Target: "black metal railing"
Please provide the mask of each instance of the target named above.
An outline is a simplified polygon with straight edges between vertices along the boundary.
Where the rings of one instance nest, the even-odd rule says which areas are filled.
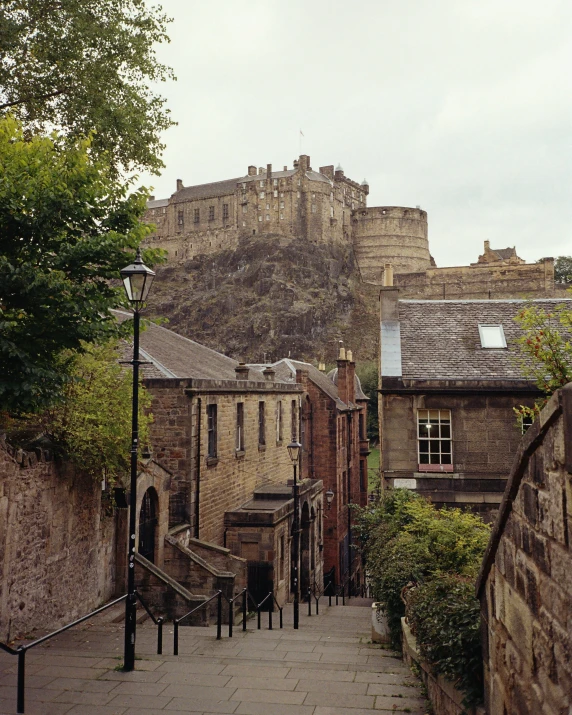
[[[27,644],[21,645],[14,649],[4,643],[0,643],[0,649],[10,654],[18,657],[17,686],[17,713],[22,715],[25,711],[25,658],[27,651],[62,633],[123,601],[127,598],[127,593],[117,599],[62,627]]]
[[[162,616],[156,617],[151,611],[143,599],[140,593],[136,589],[135,593],[136,597],[139,601],[153,622],[158,628],[157,635],[157,655],[162,655],[163,635],[163,625],[165,620]]]
[[[215,599],[217,599],[217,634],[216,639],[220,640],[222,636],[222,602],[223,594],[221,590],[218,590],[214,595],[194,608],[179,619],[173,619],[174,631],[174,641],[173,654],[178,656],[179,642],[179,624],[186,619],[206,606]]]

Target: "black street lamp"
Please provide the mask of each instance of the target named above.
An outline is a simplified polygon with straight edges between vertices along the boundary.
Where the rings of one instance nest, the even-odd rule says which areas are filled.
[[[300,442],[293,441],[287,445],[288,452],[293,466],[293,499],[294,503],[293,526],[293,570],[294,604],[294,629],[298,629],[299,619],[299,563],[300,559],[299,555],[300,551],[299,504],[299,498],[297,476],[297,470],[301,446]]]
[[[132,418],[131,466],[130,487],[127,586],[128,595],[126,601],[125,623],[124,666],[124,671],[133,671],[135,662],[136,606],[134,563],[136,523],[136,500],[138,456],[139,368],[140,362],[139,353],[140,310],[149,293],[155,273],[144,264],[138,248],[135,262],[120,271],[128,299],[133,304],[134,318],[133,369]]]

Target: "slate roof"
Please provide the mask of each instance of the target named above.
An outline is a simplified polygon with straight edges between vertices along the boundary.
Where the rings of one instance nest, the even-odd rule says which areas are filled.
[[[508,259],[516,255],[516,251],[514,247],[513,248],[497,249],[490,249],[501,259]]]
[[[235,368],[238,364],[236,361],[207,347],[163,327],[151,323],[140,335],[140,346],[142,359],[153,363],[142,367],[144,378],[184,378],[230,380],[236,380]],[[132,314],[122,311],[112,311],[120,322],[130,318]]]
[[[164,207],[168,205],[169,201],[168,199],[156,199],[152,200],[147,201],[147,209],[152,209],[157,208]]]
[[[522,333],[513,317],[524,307],[531,304],[549,310],[560,304],[568,304],[572,309],[572,299],[515,300],[440,300],[434,301],[412,300],[399,300],[398,305],[399,314],[402,375],[403,379],[496,380],[522,380],[523,376],[516,360],[515,349],[516,340]],[[478,324],[502,325],[508,347],[499,349],[485,349],[481,346]]]

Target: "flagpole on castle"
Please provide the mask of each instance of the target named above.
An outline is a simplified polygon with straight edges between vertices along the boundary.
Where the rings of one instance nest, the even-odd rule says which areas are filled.
[[[304,136],[304,135],[301,129],[299,131],[299,156],[302,155],[302,139]]]

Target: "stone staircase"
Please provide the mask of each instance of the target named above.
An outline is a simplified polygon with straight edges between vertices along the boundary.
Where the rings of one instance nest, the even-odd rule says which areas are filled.
[[[422,715],[428,711],[417,680],[396,654],[371,643],[371,610],[366,599],[346,600],[346,606],[328,607],[326,598],[320,602],[320,615],[307,616],[307,604],[302,604],[299,630],[293,631],[291,604],[284,609],[284,629],[278,629],[276,613],[273,630],[267,630],[268,614],[263,614],[261,631],[256,630],[256,620],[248,620],[246,633],[239,625],[229,639],[227,627],[223,628],[223,638],[217,642],[215,627],[185,627],[180,630],[179,657],[172,656],[173,632],[172,623],[165,626],[163,656],[156,655],[156,627],[149,620],[138,625],[136,670],[128,674],[121,670],[123,646],[123,603],[29,652],[27,656],[26,683],[26,714],[31,715],[152,715],[169,712],[194,714],[233,713],[240,715],[359,715],[407,712]],[[0,714],[16,713],[16,659],[0,652]]]

